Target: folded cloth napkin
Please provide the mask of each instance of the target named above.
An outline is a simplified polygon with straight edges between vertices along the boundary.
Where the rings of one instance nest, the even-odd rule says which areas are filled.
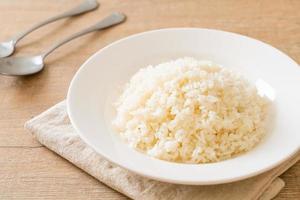
[[[179,185],[161,182],[142,177],[115,165],[106,160],[97,153],[80,139],[73,128],[69,120],[66,108],[66,103],[63,101],[36,117],[32,119],[25,124],[25,128],[29,130],[36,138],[39,142],[47,147],[108,186],[116,190],[133,199],[156,200],[168,199],[176,200],[187,199],[191,200],[195,199],[212,200],[226,199],[235,200],[251,200],[258,199],[262,200],[274,198],[284,186],[284,182],[277,177],[299,160],[300,156],[300,151],[287,161],[279,166],[269,171],[255,177],[240,181],[226,184],[203,186],[197,186]]]

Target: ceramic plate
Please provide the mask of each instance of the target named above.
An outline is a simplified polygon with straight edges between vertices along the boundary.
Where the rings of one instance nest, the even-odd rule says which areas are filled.
[[[67,99],[68,111],[71,121],[81,138],[97,152],[108,160],[135,173],[157,180],[175,183],[200,185],[225,183],[244,179],[259,174],[272,168],[286,160],[299,149],[300,143],[299,121],[300,117],[300,69],[297,63],[280,51],[269,45],[254,39],[237,34],[216,30],[192,28],[175,28],[158,30],[138,34],[120,40],[100,50],[96,53],[83,64],[74,77],[70,86]],[[113,102],[116,100],[121,88],[139,68],[152,64],[154,65],[159,63],[185,56],[193,57],[200,59],[210,60],[241,73],[258,87],[258,89],[272,100],[272,117],[267,135],[257,147],[250,151],[237,157],[216,163],[204,164],[180,164],[159,160],[140,153],[128,147],[111,128],[111,121],[114,116]]]

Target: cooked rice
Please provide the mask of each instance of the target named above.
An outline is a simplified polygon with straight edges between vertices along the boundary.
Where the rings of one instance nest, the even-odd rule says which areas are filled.
[[[113,122],[120,134],[128,143],[132,147],[149,155],[163,160],[186,163],[203,163],[214,162],[230,158],[236,155],[250,150],[260,141],[265,132],[265,122],[268,100],[258,95],[255,87],[238,74],[207,61],[201,61],[191,58],[183,58],[153,66],[149,66],[140,70],[133,76],[116,104],[117,115]]]

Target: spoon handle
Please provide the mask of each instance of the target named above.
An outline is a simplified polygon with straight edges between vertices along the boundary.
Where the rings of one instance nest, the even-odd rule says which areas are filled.
[[[57,48],[70,41],[76,38],[89,33],[92,32],[104,29],[114,25],[116,25],[122,22],[126,19],[126,17],[125,15],[121,13],[116,12],[106,17],[102,20],[94,25],[81,31],[76,33],[65,39],[57,43],[48,49],[45,53],[41,55],[44,58]]]
[[[15,44],[21,39],[28,34],[37,29],[45,25],[60,19],[77,15],[94,10],[99,7],[97,0],[86,0],[74,8],[70,10],[53,17],[46,19],[46,20],[36,24],[27,30],[15,36],[12,40],[14,43]]]

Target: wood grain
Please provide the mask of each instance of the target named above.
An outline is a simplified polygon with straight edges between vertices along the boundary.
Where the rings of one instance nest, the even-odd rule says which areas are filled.
[[[262,0],[258,1],[246,0],[231,0],[217,1],[195,0],[147,0],[102,0],[100,9],[82,16],[59,21],[42,28],[31,34],[18,44],[16,55],[31,55],[40,53],[56,41],[92,24],[113,11],[121,11],[127,14],[128,18],[126,23],[103,32],[93,33],[78,39],[60,48],[48,57],[46,61],[47,67],[39,74],[27,77],[8,77],[0,76],[0,199],[126,199],[125,197],[102,184],[55,154],[44,148],[29,134],[24,131],[23,126],[24,122],[65,98],[69,82],[78,68],[89,56],[109,43],[126,36],[148,30],[170,27],[202,27],[218,29],[240,33],[259,39],[272,45],[285,52],[299,63],[300,59],[300,0]],[[80,0],[0,0],[0,21],[1,25],[0,42],[25,29],[36,22],[72,7]],[[300,163],[298,163],[281,176],[286,182],[286,186],[276,199],[300,199]]]

